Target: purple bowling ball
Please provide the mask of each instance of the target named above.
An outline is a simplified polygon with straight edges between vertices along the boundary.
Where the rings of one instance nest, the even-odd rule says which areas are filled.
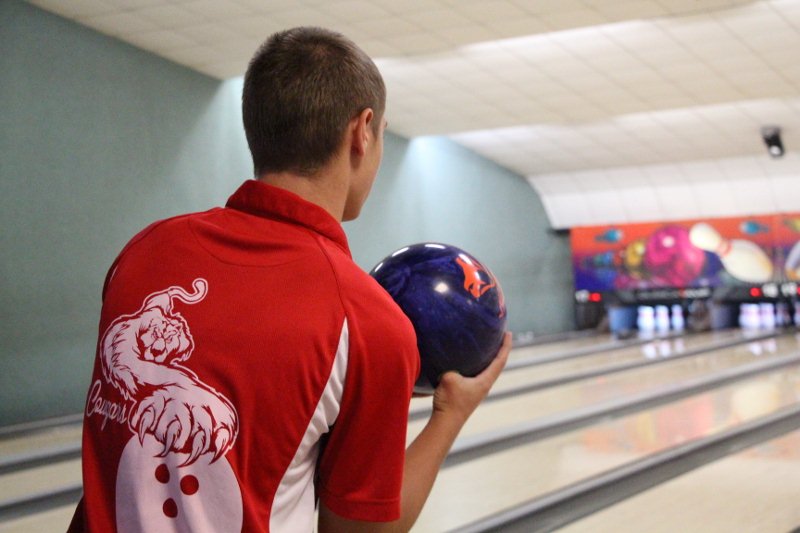
[[[666,226],[654,232],[648,239],[646,243],[643,261],[645,267],[650,275],[650,279],[657,284],[673,287],[686,287],[691,285],[692,281],[700,275],[705,263],[705,252],[692,244],[689,238],[689,230],[680,226]]]
[[[440,376],[447,371],[455,370],[465,376],[475,376],[487,367],[496,355],[503,341],[507,317],[503,294],[499,284],[491,271],[471,255],[457,247],[435,243],[419,243],[399,249],[379,262],[369,273],[389,294],[409,318],[415,329],[420,356],[421,370],[414,389],[418,394],[431,394],[439,382]]]

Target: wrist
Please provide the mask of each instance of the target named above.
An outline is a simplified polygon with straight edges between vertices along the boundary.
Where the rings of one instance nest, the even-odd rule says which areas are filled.
[[[431,415],[429,422],[450,430],[457,434],[465,424],[468,418],[468,415],[464,415],[453,410],[439,409],[434,409]]]

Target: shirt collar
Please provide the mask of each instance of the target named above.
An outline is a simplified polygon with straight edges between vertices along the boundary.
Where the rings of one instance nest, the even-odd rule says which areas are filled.
[[[226,206],[234,209],[265,218],[277,218],[305,226],[331,240],[342,248],[350,255],[347,239],[341,224],[323,208],[287,190],[272,186],[260,181],[252,179],[244,182],[239,188],[228,200]]]

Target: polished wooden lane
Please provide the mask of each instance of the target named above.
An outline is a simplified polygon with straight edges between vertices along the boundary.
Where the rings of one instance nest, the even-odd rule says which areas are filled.
[[[800,351],[800,340],[792,335],[745,344],[671,362],[593,378],[565,385],[490,402],[480,406],[467,423],[460,435],[467,436],[492,431],[544,417],[552,417],[569,411],[620,399],[665,387],[687,380],[709,375],[731,368],[782,356]],[[409,442],[420,432],[427,420],[417,420],[409,423],[408,432]]]
[[[800,526],[800,432],[795,432],[705,466],[561,529],[560,533],[593,533],[603,531],[612,531],[618,533],[672,533],[676,531],[693,531],[707,533],[787,533]]]
[[[576,338],[518,347],[520,348],[515,349],[510,358],[512,360],[520,358],[542,358],[551,357],[566,353],[602,349],[611,349],[625,346],[633,343],[637,343],[637,338],[627,339],[617,339],[613,336],[609,334],[599,334],[597,335],[585,336]]]
[[[62,506],[43,512],[8,521],[4,523],[0,523],[0,533],[29,533],[62,532],[66,531],[74,512],[75,508],[75,504],[71,504]]]
[[[721,331],[663,338],[653,338],[644,344],[638,343],[632,345],[620,343],[616,348],[595,353],[588,353],[573,357],[512,369],[512,365],[518,365],[541,360],[541,357],[531,357],[525,354],[529,347],[516,348],[512,350],[508,369],[504,372],[494,387],[493,393],[508,391],[518,387],[550,380],[584,371],[591,371],[614,365],[661,360],[717,344],[734,342],[752,335],[746,335],[740,330]],[[423,398],[413,398],[411,405],[412,413],[428,404],[427,400]],[[572,352],[568,349],[558,349],[555,354],[567,356]]]
[[[82,427],[80,422],[71,424],[38,430],[7,437],[0,437],[0,458],[4,459],[28,453],[35,450],[42,450],[51,449],[80,442]]]
[[[498,392],[525,384],[558,378],[579,372],[605,368],[614,365],[622,365],[637,362],[662,360],[719,344],[744,340],[749,338],[739,330],[729,330],[717,332],[653,339],[646,343],[620,347],[613,350],[526,367],[509,369],[495,387]],[[517,357],[517,364],[526,359]]]
[[[430,533],[454,530],[460,526],[570,484],[682,443],[719,432],[786,406],[800,402],[800,367],[772,372],[656,408],[560,435],[508,450],[445,469],[440,473],[430,498],[414,530],[418,533]],[[650,531],[646,527],[635,531]]]

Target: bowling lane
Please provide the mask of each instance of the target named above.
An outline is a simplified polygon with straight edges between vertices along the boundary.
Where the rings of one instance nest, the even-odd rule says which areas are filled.
[[[29,496],[63,486],[80,483],[81,479],[81,460],[78,458],[37,467],[0,475],[0,502],[6,501]]]
[[[422,533],[449,531],[491,514],[611,469],[690,440],[712,435],[800,401],[800,367],[794,366],[694,396],[663,406],[489,455],[442,470],[419,520],[412,531]],[[676,528],[680,530],[705,531],[705,529]],[[601,528],[590,531],[615,531]],[[645,527],[635,531],[650,531]]]
[[[609,334],[600,334],[554,342],[524,346],[514,349],[510,355],[510,360],[520,359],[553,357],[559,354],[564,354],[578,351],[591,350],[599,350],[612,349],[638,343],[639,339],[637,338],[623,340],[617,339]]]
[[[570,353],[586,351],[595,347],[602,349],[613,349],[612,346],[621,348],[630,344],[630,341],[621,341],[608,334],[595,335],[535,345],[525,346],[512,349],[508,361],[515,361],[519,360],[526,361],[538,358],[548,358]],[[412,400],[411,409],[415,409],[429,403],[426,398],[416,398]]]
[[[617,533],[637,533],[644,531],[655,533],[671,533],[677,531],[701,531],[705,533],[787,533],[800,525],[800,507],[797,503],[800,492],[800,432],[794,432],[787,435],[702,467],[559,530],[560,533],[592,533],[600,531],[613,531]]]
[[[690,379],[705,376],[738,366],[794,353],[800,350],[800,336],[789,335],[758,341],[665,363],[592,378],[565,385],[510,397],[481,405],[471,417],[461,432],[462,436],[478,434],[529,421],[541,417],[550,416],[612,400],[620,400],[627,396],[632,396]],[[408,428],[409,443],[419,432],[427,421],[423,419],[410,422]]]
[[[576,358],[535,365],[529,368],[508,370],[502,374],[495,386],[495,390],[502,390],[570,373],[583,368],[588,368],[604,364],[607,360],[613,362],[618,357],[630,360],[638,358],[649,351],[658,354],[666,350],[677,351],[694,348],[704,343],[728,340],[739,334],[737,329],[665,338],[654,338],[644,344],[640,342],[618,341],[607,335],[595,336],[556,343],[558,347],[538,351],[539,346],[513,348],[509,358],[510,364],[532,361],[542,358],[549,358],[576,352],[586,352],[586,354]],[[413,398],[411,404],[411,411],[430,406],[430,401],[426,398]],[[597,353],[588,352],[593,346],[601,351]]]
[[[63,425],[28,433],[18,436],[0,438],[0,459],[39,450],[71,445],[81,440],[81,436],[82,426],[80,422],[75,424]]]
[[[753,336],[738,330],[727,330],[667,338],[655,339],[647,343],[624,347],[609,351],[529,367],[510,370],[502,374],[495,386],[495,391],[501,391],[537,382],[549,380],[583,371],[646,360],[666,359],[686,352]]]
[[[0,533],[31,533],[54,532],[66,531],[69,525],[75,509],[75,503],[42,512],[1,523],[0,524]]]

